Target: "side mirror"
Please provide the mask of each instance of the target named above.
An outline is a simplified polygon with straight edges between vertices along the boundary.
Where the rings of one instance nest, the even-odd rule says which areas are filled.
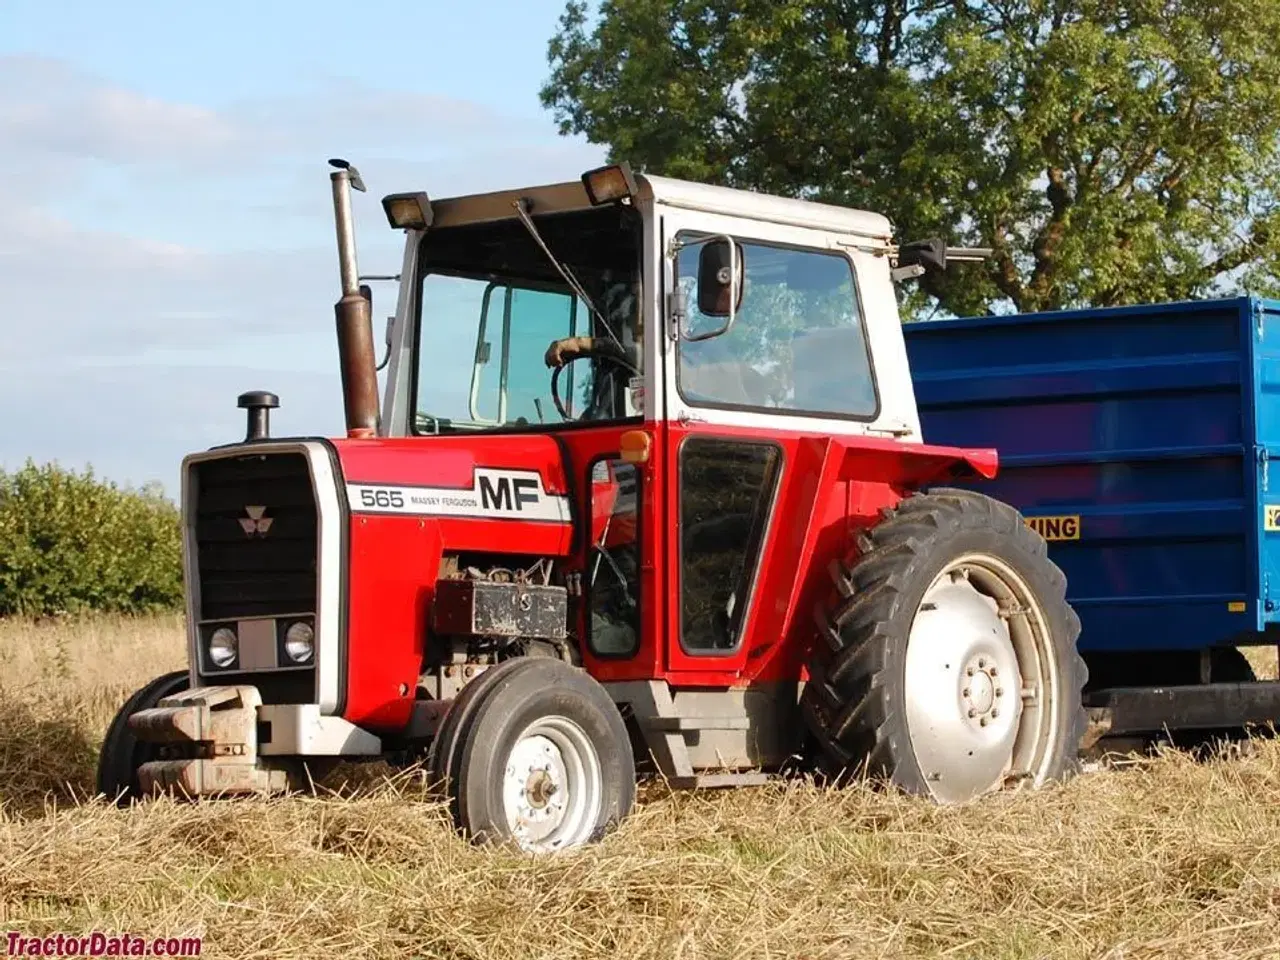
[[[704,244],[699,257],[697,294],[699,311],[706,317],[732,317],[742,304],[744,267],[741,247],[727,238],[717,238]]]
[[[385,329],[384,340],[386,349],[382,360],[375,369],[380,372],[386,366],[389,361],[393,345],[392,341],[395,317],[390,315],[387,319]]]
[[[724,235],[703,238],[679,244],[682,249],[701,247],[698,264],[696,295],[699,313],[705,317],[726,317],[726,322],[716,329],[692,334],[684,323],[687,318],[684,291],[674,291],[671,309],[680,320],[679,337],[686,342],[697,342],[721,336],[730,331],[744,295],[745,262],[741,245]]]

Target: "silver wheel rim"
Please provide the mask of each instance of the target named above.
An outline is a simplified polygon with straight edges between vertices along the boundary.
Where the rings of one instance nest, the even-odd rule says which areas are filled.
[[[916,611],[908,641],[905,662],[906,714],[912,749],[931,794],[942,802],[962,802],[1012,782],[1042,783],[1053,764],[1061,683],[1053,650],[1053,640],[1044,612],[1026,581],[1005,562],[986,554],[969,554],[952,561],[931,583]]]
[[[506,821],[512,836],[523,849],[532,852],[545,852],[579,845],[589,840],[598,820],[603,800],[601,763],[591,739],[579,725],[563,716],[543,717],[529,725],[519,736],[507,759],[503,777],[502,792]]]

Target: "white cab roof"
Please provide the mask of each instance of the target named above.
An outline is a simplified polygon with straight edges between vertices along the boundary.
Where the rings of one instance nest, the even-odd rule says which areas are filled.
[[[851,208],[675,179],[637,174],[636,179],[641,198],[650,197],[656,202],[669,206],[797,226],[814,228],[891,242],[892,225],[888,218],[880,214]]]
[[[822,230],[867,238],[886,243],[892,243],[892,223],[881,214],[851,208],[669,178],[636,174],[637,200],[650,200],[660,205]],[[564,212],[591,207],[580,179],[568,182],[432,200],[434,225],[442,227],[515,217],[514,203],[523,197],[531,203],[531,212]]]

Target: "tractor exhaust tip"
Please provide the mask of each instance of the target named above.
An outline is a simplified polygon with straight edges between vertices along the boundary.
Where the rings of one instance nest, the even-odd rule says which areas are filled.
[[[247,410],[247,426],[245,442],[259,442],[269,439],[269,411],[279,407],[279,396],[267,391],[249,391],[238,396],[237,407]]]

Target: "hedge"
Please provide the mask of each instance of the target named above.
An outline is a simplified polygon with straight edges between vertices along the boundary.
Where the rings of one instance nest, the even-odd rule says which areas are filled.
[[[177,609],[182,600],[181,523],[179,509],[152,484],[135,491],[95,477],[91,467],[81,474],[52,464],[37,467],[31,460],[12,474],[0,470],[0,616],[47,616],[96,612],[142,614]]]

